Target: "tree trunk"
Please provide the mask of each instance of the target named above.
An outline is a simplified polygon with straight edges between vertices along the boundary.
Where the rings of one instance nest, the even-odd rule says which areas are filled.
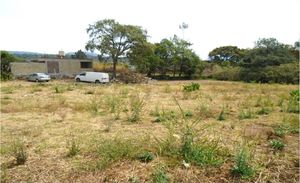
[[[117,58],[113,58],[113,72],[112,79],[115,79],[116,77],[116,68],[117,62]]]

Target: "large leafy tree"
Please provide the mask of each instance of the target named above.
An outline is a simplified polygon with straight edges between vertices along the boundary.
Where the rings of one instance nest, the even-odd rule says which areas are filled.
[[[215,61],[220,62],[228,61],[231,63],[239,63],[244,57],[246,53],[246,51],[245,49],[241,49],[236,46],[224,46],[213,49],[210,53],[209,51],[209,57],[211,61]]]
[[[148,77],[151,77],[153,73],[155,73],[158,66],[159,66],[159,62],[160,60],[158,56],[156,55],[155,54],[155,45],[151,43],[147,42],[144,42],[144,43],[136,45],[136,46],[132,48],[128,54],[128,56],[130,63],[136,67],[137,71],[141,72],[142,73],[146,73]]]
[[[0,53],[1,57],[0,59],[1,69],[1,80],[8,80],[12,78],[12,72],[11,74],[10,64],[11,62],[20,61],[20,59],[15,57],[16,56],[11,55],[10,53],[6,51],[1,51],[0,49]]]
[[[74,53],[75,54],[71,56],[72,58],[77,59],[86,59],[87,57],[87,56],[82,50],[78,50],[78,51]]]
[[[116,67],[118,60],[121,56],[126,56],[129,50],[138,44],[140,44],[146,41],[147,35],[145,30],[138,26],[128,25],[123,25],[111,19],[103,19],[105,20],[98,21],[94,24],[88,26],[87,32],[89,35],[90,39],[86,45],[86,50],[92,50],[97,49],[100,53],[102,55],[110,56],[113,61],[113,78],[117,77],[116,76]]]
[[[286,45],[279,42],[274,38],[262,38],[264,39],[260,39],[255,43],[255,47],[251,50],[248,53],[245,57],[243,66],[249,68],[263,68],[267,66],[278,66],[281,64],[289,63],[295,60],[295,56],[291,53],[289,45]]]
[[[171,70],[171,68],[174,64],[175,48],[175,47],[172,41],[168,39],[162,39],[160,42],[155,44],[156,45],[155,50],[155,54],[159,57],[160,61],[159,59],[158,71],[159,70],[161,75],[166,75],[167,71]]]

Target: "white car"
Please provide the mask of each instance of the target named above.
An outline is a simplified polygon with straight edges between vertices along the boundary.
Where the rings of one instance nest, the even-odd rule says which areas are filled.
[[[27,78],[28,81],[32,81],[39,82],[45,81],[47,82],[51,79],[50,76],[44,73],[32,73],[34,74],[30,74]]]
[[[79,81],[86,82],[103,83],[108,83],[109,81],[109,77],[108,73],[96,72],[84,72],[77,75],[76,74],[75,81],[77,82],[81,82]]]

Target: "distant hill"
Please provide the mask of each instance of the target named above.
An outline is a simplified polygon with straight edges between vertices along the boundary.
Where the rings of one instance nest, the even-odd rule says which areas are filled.
[[[15,56],[19,57],[20,58],[26,59],[43,58],[57,58],[57,54],[40,53],[38,52],[22,51],[7,51],[10,53]],[[98,55],[96,53],[86,52],[84,53],[86,54],[88,59],[98,59]],[[72,55],[76,52],[69,52],[65,54],[65,58],[71,58],[71,54]]]

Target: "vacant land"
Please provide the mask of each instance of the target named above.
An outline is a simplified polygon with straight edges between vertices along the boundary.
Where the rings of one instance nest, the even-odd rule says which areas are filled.
[[[292,91],[299,89],[297,85],[263,84],[250,84],[235,82],[207,81],[187,81],[157,82],[146,84],[127,85],[119,84],[100,85],[67,81],[52,81],[48,83],[33,83],[22,81],[1,82],[1,181],[6,182],[162,182],[299,182],[299,98]],[[201,89],[196,88],[199,83]]]

